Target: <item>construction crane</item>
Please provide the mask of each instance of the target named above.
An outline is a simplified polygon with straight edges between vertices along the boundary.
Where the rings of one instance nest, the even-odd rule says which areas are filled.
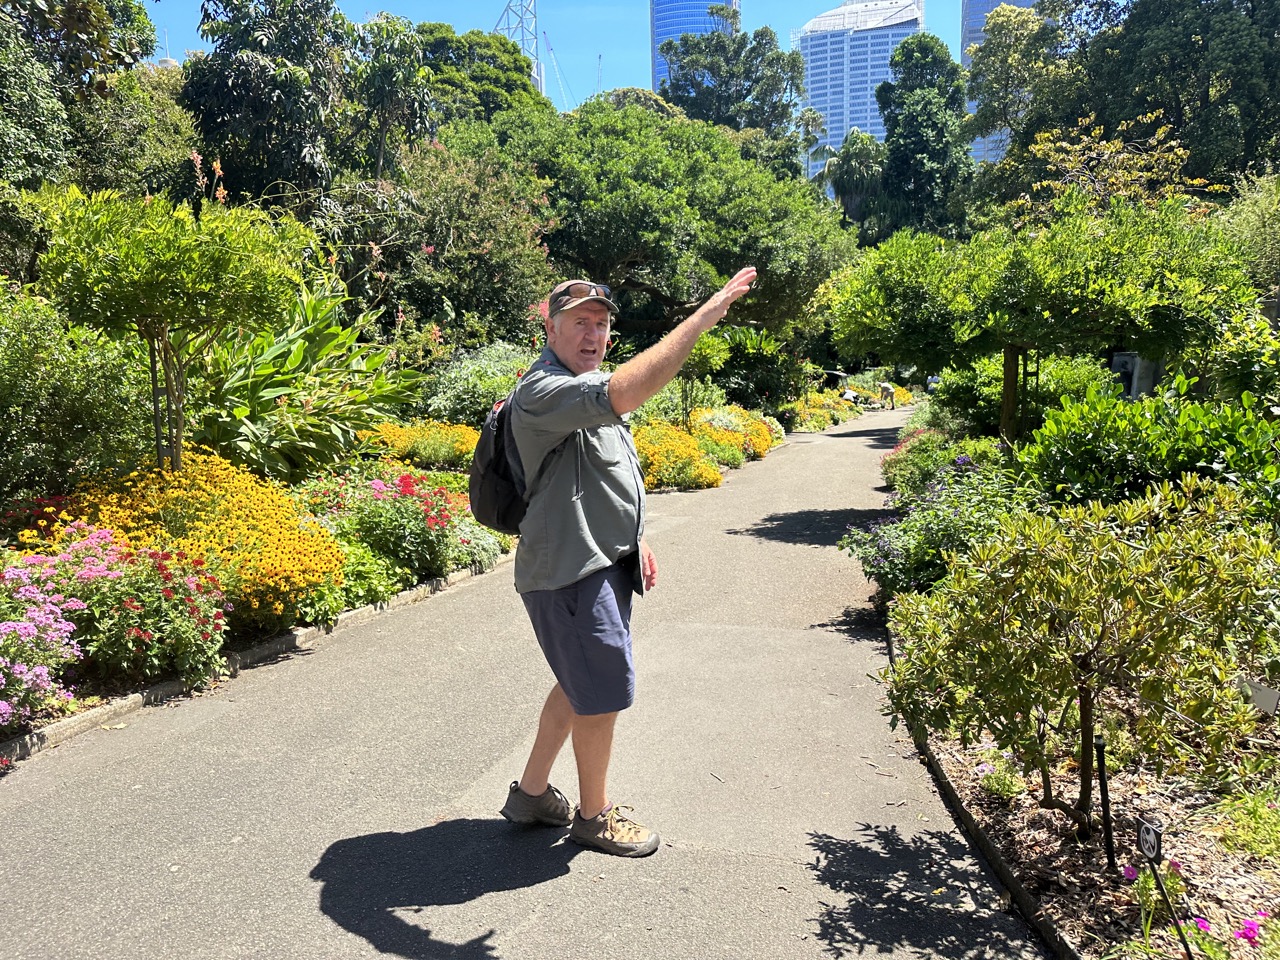
[[[574,110],[577,105],[576,99],[571,99],[571,92],[567,95],[565,82],[553,49],[545,31],[543,31],[543,36],[561,94],[562,101],[566,110]]]
[[[524,55],[530,59],[532,65],[531,78],[539,93],[545,93],[545,71],[538,56],[537,41],[537,21],[535,0],[509,0],[493,31],[510,39],[518,45]]]

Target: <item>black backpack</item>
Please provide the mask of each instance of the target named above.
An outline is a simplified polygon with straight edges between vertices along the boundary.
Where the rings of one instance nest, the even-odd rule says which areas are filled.
[[[510,407],[514,398],[514,393],[493,405],[482,426],[470,469],[469,490],[471,511],[476,520],[485,526],[505,534],[517,534],[527,508],[525,477],[516,446],[511,423]]]

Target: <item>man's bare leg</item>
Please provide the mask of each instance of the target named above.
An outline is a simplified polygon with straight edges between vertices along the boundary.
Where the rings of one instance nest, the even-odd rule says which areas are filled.
[[[572,707],[558,682],[548,696],[541,713],[537,737],[519,784],[521,790],[531,796],[539,796],[547,790],[550,771],[560,751],[574,726],[575,716]]]
[[[580,811],[582,818],[589,819],[599,815],[608,804],[606,785],[614,728],[618,713],[576,716],[572,725],[573,744],[579,779]]]

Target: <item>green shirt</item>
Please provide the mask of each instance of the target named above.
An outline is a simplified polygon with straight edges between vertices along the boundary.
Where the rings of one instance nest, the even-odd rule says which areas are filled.
[[[515,390],[511,424],[530,493],[527,512],[521,524],[515,563],[515,586],[520,593],[565,587],[638,551],[644,527],[645,496],[643,478],[631,433],[624,419],[613,411],[606,390],[611,374],[596,371],[574,376],[547,347],[535,365],[522,376]]]

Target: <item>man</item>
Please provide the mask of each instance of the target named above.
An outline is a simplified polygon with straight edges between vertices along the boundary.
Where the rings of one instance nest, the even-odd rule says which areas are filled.
[[[625,418],[675,376],[701,334],[716,324],[755,281],[756,269],[747,267],[662,340],[609,374],[601,371],[617,309],[606,286],[585,281],[566,281],[551,291],[545,325],[547,345],[537,363],[522,377],[514,394],[511,422],[530,497],[515,560],[515,581],[556,682],[542,709],[537,735],[521,779],[511,784],[502,815],[515,823],[569,826],[572,840],[617,856],[646,856],[659,848],[659,835],[629,817],[608,799],[606,781],[617,714],[633,702],[634,684],[630,629],[631,597],[657,585],[657,563],[643,538],[645,498],[642,472]],[[548,780],[554,760],[571,735],[581,793],[577,812]]]
[[[888,402],[891,410],[896,410],[896,401],[895,386],[890,382],[884,381],[879,383],[880,399],[882,403]]]

